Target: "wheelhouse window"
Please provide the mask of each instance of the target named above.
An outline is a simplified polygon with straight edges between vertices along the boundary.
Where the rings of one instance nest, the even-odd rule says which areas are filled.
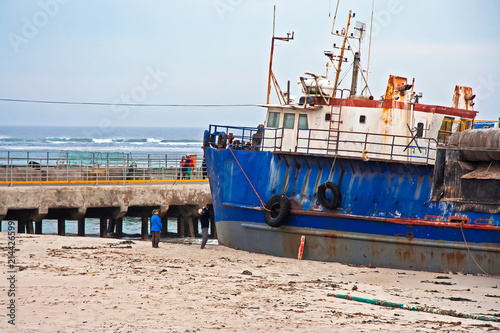
[[[443,143],[441,142],[446,142],[449,136],[452,132],[453,123],[455,118],[451,117],[445,116],[442,122],[441,127],[439,131],[438,138],[438,142]]]
[[[270,112],[269,114],[267,126],[271,128],[277,128],[279,127],[280,119],[280,113],[278,112]]]
[[[423,137],[424,129],[424,124],[421,122],[420,121],[417,125],[416,137]]]
[[[298,124],[298,128],[301,129],[308,129],[308,124],[307,115],[305,114],[299,114]]]
[[[286,129],[292,129],[294,128],[295,118],[295,114],[287,113],[285,113],[284,116],[284,122],[283,127]]]

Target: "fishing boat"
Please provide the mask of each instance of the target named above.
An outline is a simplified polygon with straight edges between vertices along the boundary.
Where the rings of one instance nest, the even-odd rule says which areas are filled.
[[[269,72],[267,103],[260,105],[268,109],[263,125],[251,127],[212,125],[204,132],[204,150],[219,244],[240,250],[301,259],[339,262],[344,264],[442,272],[455,272],[500,275],[500,129],[495,121],[487,123],[477,121],[472,88],[458,85],[454,88],[451,107],[420,104],[421,95],[415,88],[415,81],[394,74],[389,77],[385,93],[380,99],[375,99],[368,88],[365,73],[360,68],[359,53],[354,52],[350,40],[359,41],[364,33],[363,24],[350,33],[350,24],[353,13],[349,12],[347,26],[340,31],[331,31],[343,41],[335,51],[324,51],[332,70],[330,76],[307,73],[299,79],[303,94],[296,103],[291,99],[289,84],[286,91],[282,91],[272,71],[272,48]],[[351,89],[340,89],[339,82],[342,63],[353,57]],[[272,85],[276,90],[279,102],[273,104],[268,101]],[[293,33],[283,37],[274,37],[271,41],[293,39]],[[358,93],[358,77],[366,86]]]

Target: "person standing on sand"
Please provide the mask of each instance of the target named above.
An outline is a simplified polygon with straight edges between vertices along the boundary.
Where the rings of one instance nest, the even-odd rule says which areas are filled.
[[[151,224],[152,244],[153,248],[159,248],[160,234],[162,227],[162,225],[161,220],[158,214],[159,214],[159,210],[157,209],[152,210]]]
[[[199,209],[198,214],[199,212],[199,217],[201,225],[202,231],[202,236],[201,249],[204,249],[208,239],[209,218],[209,212],[207,207],[205,206],[203,209]]]

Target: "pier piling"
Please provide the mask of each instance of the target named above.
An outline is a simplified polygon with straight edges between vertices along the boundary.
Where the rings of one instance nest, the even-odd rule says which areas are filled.
[[[35,221],[35,234],[40,234],[44,233],[42,231],[42,221]]]
[[[115,230],[116,228],[115,236],[118,238],[122,238],[123,232],[123,219],[121,218],[117,218],[119,219],[115,219]]]
[[[115,231],[115,219],[111,218],[110,217],[107,230],[107,234],[109,235],[114,233]]]
[[[59,218],[58,221],[58,235],[63,236],[65,236],[65,219],[61,218]]]
[[[141,239],[144,240],[148,240],[149,233],[148,228],[148,217],[146,216],[141,216],[142,225],[141,226]]]
[[[34,234],[34,230],[33,221],[29,220],[24,222],[26,227],[26,233],[29,234]]]
[[[18,220],[18,231],[16,232],[21,233],[25,233],[26,229],[25,222],[24,220]]]
[[[78,236],[85,236],[85,219],[84,217],[80,217],[78,220],[77,227],[78,225]]]
[[[177,218],[177,233],[181,238],[185,233],[185,227],[184,218],[182,215],[178,215]]]
[[[105,238],[107,237],[107,218],[101,217],[100,220],[100,237]]]
[[[162,226],[161,235],[162,236],[167,236],[168,234],[168,225],[167,227],[168,222],[168,218],[167,214],[166,214],[161,217]]]

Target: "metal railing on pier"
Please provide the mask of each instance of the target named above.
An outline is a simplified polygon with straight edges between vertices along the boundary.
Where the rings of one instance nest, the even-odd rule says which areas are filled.
[[[78,185],[131,184],[194,183],[207,182],[206,169],[202,156],[190,155],[191,163],[184,163],[185,159],[180,156],[168,156],[164,154],[154,154],[134,155],[127,153],[89,152],[68,151],[52,152],[5,151],[0,153],[0,186],[39,185]]]

